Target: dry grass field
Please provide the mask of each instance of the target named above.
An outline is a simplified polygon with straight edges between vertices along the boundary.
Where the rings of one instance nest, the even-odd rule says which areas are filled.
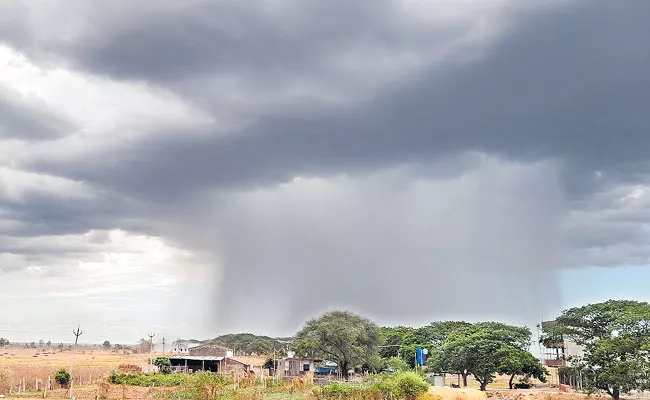
[[[3,349],[0,353],[0,393],[16,392],[21,380],[27,390],[34,390],[38,384],[40,389],[47,382],[48,377],[52,378],[55,372],[62,368],[69,370],[72,358],[72,351],[67,349],[63,350],[53,349],[30,349],[9,347]],[[73,378],[76,385],[94,382],[122,364],[141,365],[147,362],[148,354],[132,354],[122,351],[116,352],[97,349],[80,347],[78,348],[74,357]],[[56,383],[52,382],[53,388]]]
[[[19,386],[24,386],[27,392],[35,391],[37,387],[42,390],[49,376],[53,390],[57,387],[53,379],[54,373],[58,370],[63,368],[69,370],[73,352],[69,349],[30,349],[14,347],[8,347],[0,350],[0,394],[16,394]],[[134,354],[130,351],[107,351],[102,349],[87,347],[79,347],[74,356],[74,364],[72,372],[76,394],[78,398],[83,398],[91,392],[96,393],[98,389],[95,384],[113,370],[117,369],[121,365],[131,365],[140,366],[147,363],[149,354]],[[265,361],[266,357],[248,356],[240,356],[236,358],[255,366],[261,366]],[[143,392],[143,388],[129,388],[125,391],[130,393],[131,398],[140,398],[138,393]],[[59,390],[54,390],[47,396],[56,398],[65,396],[65,391]],[[110,390],[120,392],[120,398],[124,393],[122,388]],[[163,354],[154,354],[155,358]]]
[[[54,372],[62,368],[69,369],[72,356],[71,350],[5,348],[0,351],[0,394],[9,395],[27,400],[42,398],[44,385],[50,376],[52,388],[47,394],[47,398],[62,399],[67,397],[66,389],[59,389],[53,379]],[[78,400],[103,398],[110,399],[140,399],[167,398],[170,391],[178,390],[173,388],[148,388],[113,385],[98,382],[122,364],[139,366],[147,363],[148,354],[133,354],[129,351],[108,351],[100,349],[80,347],[76,352],[73,371],[74,387],[74,395]],[[583,400],[584,396],[576,394],[567,394],[521,391],[497,391],[507,387],[507,377],[499,377],[490,387],[488,397],[497,400]],[[236,357],[252,365],[258,366],[264,363],[265,357],[246,356]],[[27,393],[17,393],[20,382],[24,382]],[[295,399],[306,398],[298,393],[284,397]],[[455,377],[448,376],[447,384],[456,383]],[[478,383],[471,379],[468,382],[471,387],[478,387]],[[276,393],[271,396],[262,395],[262,399],[275,398]],[[41,392],[36,392],[37,385]],[[157,353],[153,357],[162,355]]]

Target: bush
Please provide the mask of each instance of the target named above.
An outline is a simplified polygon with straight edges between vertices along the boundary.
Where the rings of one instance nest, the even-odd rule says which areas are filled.
[[[419,395],[428,391],[429,385],[422,376],[414,372],[402,372],[395,375],[395,393],[398,397],[407,399],[408,400],[413,400]]]
[[[382,398],[391,398],[395,396],[396,390],[396,381],[394,376],[390,376],[382,375],[377,381],[370,385],[369,389],[374,390],[381,393]]]
[[[520,383],[515,383],[514,386],[515,389],[531,389],[533,386],[533,384],[529,382],[518,382]]]
[[[158,367],[160,373],[165,374],[171,374],[172,370],[171,366],[171,362],[169,358],[165,357],[159,357],[155,359],[153,364]]]
[[[402,358],[398,357],[391,357],[389,358],[384,360],[384,367],[385,369],[389,369],[396,372],[409,370],[409,366]]]
[[[358,391],[358,388],[343,382],[335,382],[328,385],[322,386],[322,393],[327,396],[336,397],[348,397]]]
[[[192,374],[145,375],[141,374],[129,374],[113,372],[109,376],[109,381],[113,384],[121,384],[133,386],[152,387],[150,386],[163,387],[186,386],[198,387],[209,386],[220,387],[232,382],[224,377],[213,374],[209,372],[204,372]]]
[[[61,369],[56,372],[54,377],[56,382],[63,388],[68,388],[70,383],[71,377],[69,372],[64,369]]]

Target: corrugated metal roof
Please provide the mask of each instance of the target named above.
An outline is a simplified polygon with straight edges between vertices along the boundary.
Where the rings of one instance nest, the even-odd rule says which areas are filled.
[[[204,361],[220,361],[224,359],[224,357],[206,356],[173,356],[168,358],[171,358],[169,359],[181,360],[185,360]]]

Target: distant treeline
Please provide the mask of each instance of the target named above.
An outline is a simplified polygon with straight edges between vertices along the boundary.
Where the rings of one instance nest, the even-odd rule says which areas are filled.
[[[204,342],[206,344],[216,344],[230,348],[234,350],[235,354],[240,355],[269,355],[274,352],[283,353],[287,350],[290,339],[282,338],[274,338],[267,336],[261,336],[248,333],[241,333],[237,334],[230,334],[222,335]]]

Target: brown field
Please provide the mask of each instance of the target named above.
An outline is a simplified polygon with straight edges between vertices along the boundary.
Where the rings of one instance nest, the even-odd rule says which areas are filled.
[[[14,396],[25,400],[43,398],[43,387],[50,376],[51,380],[52,390],[48,392],[47,398],[65,399],[68,392],[64,389],[58,389],[53,377],[55,371],[62,368],[69,369],[72,356],[71,350],[6,348],[0,350],[0,394],[7,395],[11,392]],[[147,363],[148,354],[133,354],[129,351],[107,351],[96,348],[82,348],[77,349],[73,368],[74,394],[77,399],[141,399],[164,398],[166,393],[177,390],[179,388],[159,388],[125,387],[100,383],[101,379],[111,371],[123,364],[135,365],[139,366]],[[507,377],[499,377],[490,387],[488,397],[497,400],[584,400],[584,396],[577,394],[559,394],[554,390],[529,392],[531,391],[497,391],[507,387]],[[252,365],[259,366],[264,363],[266,357],[246,356],[237,356],[237,358]],[[23,380],[27,392],[17,395],[18,385]],[[478,383],[471,378],[468,383],[471,387],[478,388]],[[447,384],[456,383],[456,378],[448,375]],[[290,398],[298,399],[309,397],[294,393]],[[37,385],[41,392],[35,393]],[[162,355],[157,353],[153,357]],[[275,399],[277,395],[270,396]]]
[[[0,350],[0,393],[4,394],[16,391],[20,381],[23,380],[27,390],[35,390],[37,385],[41,388],[47,381],[49,376],[53,381],[53,376],[56,371],[62,368],[69,370],[72,357],[72,350],[5,348]],[[96,381],[121,364],[143,365],[147,362],[148,354],[132,354],[122,351],[107,351],[94,348],[82,348],[76,350],[72,375],[75,385],[92,383]],[[52,381],[52,388],[56,383]]]

